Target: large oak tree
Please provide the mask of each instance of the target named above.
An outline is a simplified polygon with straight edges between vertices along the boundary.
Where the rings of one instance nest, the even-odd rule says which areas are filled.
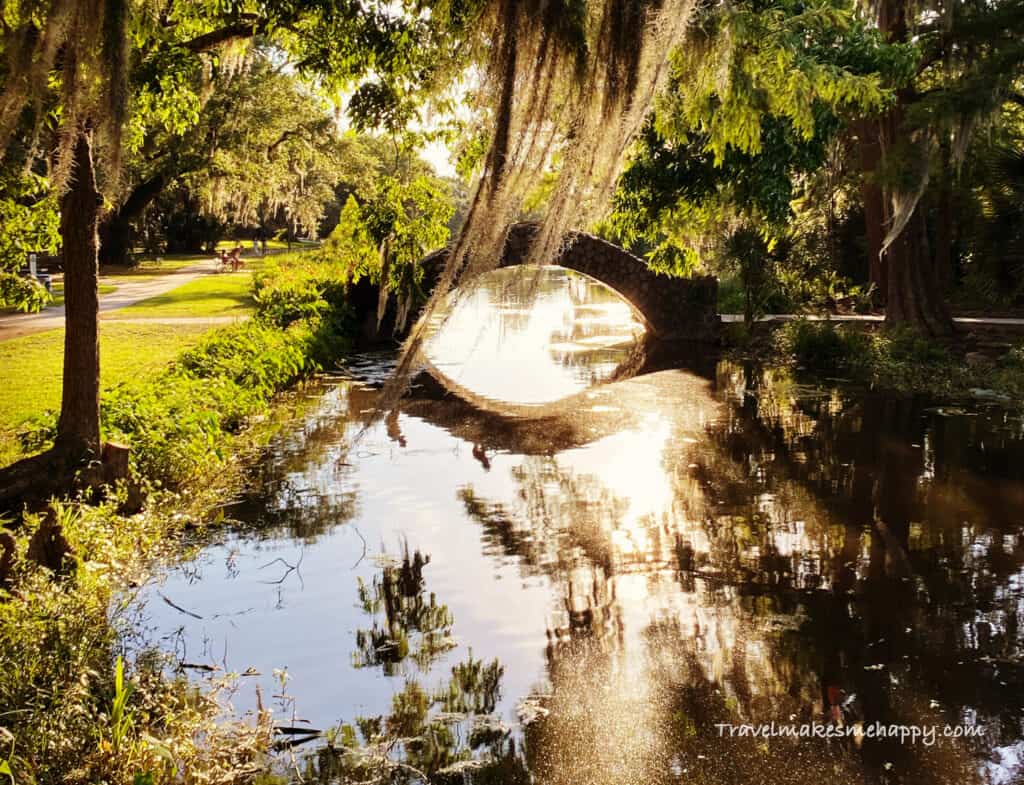
[[[428,91],[457,47],[460,18],[444,13],[431,14],[427,4],[314,0],[251,3],[243,0],[176,3],[157,0],[18,0],[4,4],[0,17],[0,155],[14,146],[25,148],[49,170],[51,186],[62,196],[60,225],[67,317],[62,404],[55,449],[41,459],[12,467],[2,490],[14,496],[44,468],[53,477],[99,456],[98,229],[108,205],[116,205],[106,235],[113,248],[124,241],[116,220],[139,209],[171,174],[160,170],[128,191],[121,188],[122,159],[130,146],[143,147],[146,131],[158,127],[180,137],[201,121],[203,73],[223,65],[257,36],[277,44],[298,70],[332,89],[361,84],[355,95],[373,95],[378,100],[357,102],[368,124],[404,105],[407,115],[417,90]]]

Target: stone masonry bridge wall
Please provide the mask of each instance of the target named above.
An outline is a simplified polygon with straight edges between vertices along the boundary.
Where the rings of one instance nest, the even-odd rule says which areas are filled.
[[[720,320],[717,310],[717,279],[712,276],[689,278],[674,278],[651,271],[644,261],[615,245],[589,234],[574,232],[568,235],[561,254],[549,262],[584,274],[608,286],[633,305],[645,320],[650,333],[660,339],[711,342],[717,340]],[[510,227],[499,267],[510,267],[524,263],[530,243],[538,228],[532,223],[518,223]],[[448,252],[439,250],[425,259],[426,275],[423,284],[426,291],[433,290]]]

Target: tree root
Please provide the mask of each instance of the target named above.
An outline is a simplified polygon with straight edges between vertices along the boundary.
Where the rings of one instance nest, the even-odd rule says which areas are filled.
[[[144,499],[138,484],[132,479],[129,467],[129,447],[107,442],[102,448],[100,460],[77,457],[59,448],[53,448],[43,453],[23,459],[0,470],[0,515],[12,515],[18,518],[26,511],[37,512],[45,509],[51,499],[79,495],[88,501],[99,501],[107,496],[106,488],[111,488],[123,481],[128,483],[128,497],[121,511],[130,514],[141,510]]]

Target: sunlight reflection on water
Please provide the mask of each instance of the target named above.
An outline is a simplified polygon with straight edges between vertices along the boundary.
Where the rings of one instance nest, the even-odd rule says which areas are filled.
[[[710,361],[599,386],[640,346],[631,310],[606,289],[563,271],[545,270],[541,284],[503,272],[462,301],[429,345],[428,355],[470,395],[537,407],[534,419],[415,384],[400,410],[354,441],[379,397],[377,382],[393,357],[352,357],[349,367],[372,383],[328,381],[304,416],[270,445],[249,495],[227,511],[240,522],[149,592],[152,627],[184,660],[258,671],[239,692],[238,705],[252,706],[254,681],[274,694],[273,668],[288,667],[296,712],[317,729],[346,723],[355,740],[401,736],[392,753],[441,781],[478,781],[463,765],[482,766],[479,782],[608,785],[666,783],[852,782],[961,783],[1019,779],[1024,602],[1024,441],[1019,423],[997,409],[948,414],[921,401],[798,384],[787,372]],[[827,721],[837,711],[848,722],[979,722],[991,731],[984,743],[927,749],[888,744],[794,744],[717,738],[715,722]],[[306,760],[323,783],[367,779],[357,765],[312,756]],[[158,590],[200,618],[185,615],[159,600]]]
[[[470,292],[453,292],[438,313],[425,348],[428,358],[447,377],[483,397],[518,403],[544,403],[560,399],[607,379],[626,357],[645,328],[628,304],[607,287],[580,274],[556,267],[541,267],[524,272],[520,269],[498,270],[483,276]]]

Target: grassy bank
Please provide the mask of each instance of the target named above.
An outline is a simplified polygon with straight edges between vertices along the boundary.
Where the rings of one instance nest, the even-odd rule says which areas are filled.
[[[7,765],[14,783],[130,783],[134,785],[255,781],[264,770],[272,732],[268,713],[239,720],[224,712],[217,696],[232,681],[211,683],[201,690],[182,677],[169,676],[162,657],[130,643],[137,629],[126,613],[132,593],[163,560],[181,557],[181,529],[202,524],[230,477],[239,475],[237,456],[250,450],[257,432],[246,425],[268,410],[276,393],[331,362],[349,347],[350,320],[341,284],[317,270],[288,274],[288,261],[277,262],[279,274],[261,277],[256,318],[200,336],[156,374],[117,385],[104,396],[102,415],[104,436],[129,444],[135,477],[153,490],[146,511],[129,517],[117,513],[117,496],[96,507],[67,500],[38,515],[29,515],[0,541],[7,544],[6,586],[0,591],[0,783]],[[53,419],[44,418],[31,433],[37,447],[52,435]],[[39,558],[37,531],[46,533],[49,560]]]
[[[1024,402],[1024,343],[1009,347],[1002,351],[990,354],[968,350],[965,346],[940,344],[911,331],[867,330],[857,326],[799,320],[780,325],[769,334],[738,351],[763,362],[790,366],[819,376],[844,379],[873,388],[907,394],[921,393],[946,398],[978,398],[1014,403]]]
[[[0,342],[0,365],[4,370],[4,384],[0,386],[0,466],[4,466],[25,455],[16,436],[27,420],[46,416],[47,410],[56,410],[60,407],[63,363],[64,329],[58,329]],[[210,329],[207,325],[120,324],[100,322],[100,348],[102,360],[101,383],[105,390],[132,380],[147,381],[160,373],[174,357],[193,344]]]
[[[206,275],[169,291],[104,315],[104,320],[115,320],[123,318],[164,318],[230,316],[247,316],[254,312],[254,304],[252,296],[252,273],[247,271]]]

